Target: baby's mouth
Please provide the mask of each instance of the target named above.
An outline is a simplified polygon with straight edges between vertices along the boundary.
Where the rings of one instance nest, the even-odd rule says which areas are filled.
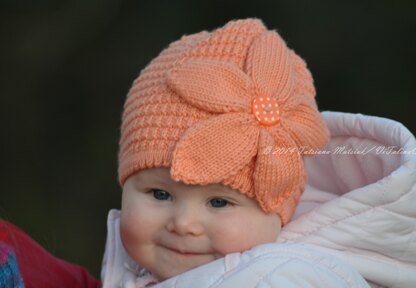
[[[164,248],[173,252],[177,254],[179,254],[183,256],[201,256],[209,254],[207,253],[197,252],[174,248],[175,247],[167,247],[165,246]]]

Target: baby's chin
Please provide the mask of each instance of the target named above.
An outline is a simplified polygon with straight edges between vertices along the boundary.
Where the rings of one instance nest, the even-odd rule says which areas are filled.
[[[179,275],[189,271],[198,267],[202,266],[211,262],[215,260],[210,260],[212,261],[208,261],[189,266],[185,266],[179,267],[181,266],[169,267],[159,267],[156,269],[149,270],[158,281],[160,281],[160,282]]]

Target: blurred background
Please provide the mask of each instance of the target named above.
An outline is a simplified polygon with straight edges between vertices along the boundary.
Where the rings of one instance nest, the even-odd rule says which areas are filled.
[[[105,243],[107,213],[110,208],[120,208],[120,188],[117,181],[117,158],[119,131],[122,108],[129,87],[144,66],[171,42],[178,39],[183,35],[216,28],[233,19],[251,17],[261,18],[269,29],[277,29],[290,46],[306,60],[315,80],[320,109],[369,114],[391,118],[403,123],[414,133],[416,129],[414,106],[416,93],[416,1],[408,0],[349,1],[265,0],[248,1],[142,0],[0,0],[0,116],[1,124],[0,217],[15,223],[55,255],[88,268],[92,274],[98,277]]]

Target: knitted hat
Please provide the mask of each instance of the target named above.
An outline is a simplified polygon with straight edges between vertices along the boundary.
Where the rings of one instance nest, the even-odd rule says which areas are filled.
[[[186,36],[172,43],[143,69],[128,93],[123,112],[119,156],[119,181],[122,186],[128,177],[144,168],[170,167],[172,179],[189,184],[200,184],[221,183],[255,199],[266,213],[278,213],[284,225],[289,221],[304,189],[306,175],[302,155],[304,151],[321,149],[328,140],[329,132],[316,106],[313,79],[303,60],[285,45],[284,40],[274,31],[268,31],[260,19],[246,19],[232,21],[210,33],[206,31]]]

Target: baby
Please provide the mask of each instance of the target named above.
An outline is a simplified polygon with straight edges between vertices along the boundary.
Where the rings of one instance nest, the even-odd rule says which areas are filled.
[[[196,267],[222,257],[232,252],[238,252],[247,250],[259,244],[274,242],[281,227],[281,220],[275,213],[267,214],[261,210],[256,201],[233,189],[221,184],[209,184],[204,186],[194,185],[189,185],[171,180],[169,168],[151,168],[140,171],[129,177],[124,185],[120,228],[121,238],[127,252],[140,266],[145,267],[158,279],[163,280],[182,273]]]
[[[217,30],[185,36],[170,45],[144,69],[129,92],[124,109],[119,152],[119,180],[123,190],[121,211],[111,210],[108,217],[108,234],[102,269],[103,287],[205,288],[244,287],[387,287],[416,288],[416,139],[402,124],[386,118],[338,112],[318,112],[312,78],[303,61],[285,43],[276,32],[267,30],[260,20],[248,19],[230,22]],[[101,283],[81,267],[54,257],[15,225],[0,218],[0,287],[101,287]]]
[[[269,287],[362,287],[369,287],[363,278],[347,264],[334,257],[305,245],[274,244],[282,228],[290,222],[305,187],[306,177],[304,157],[323,148],[329,140],[329,130],[317,108],[312,77],[303,60],[289,48],[275,31],[269,31],[259,19],[230,21],[223,27],[210,32],[203,32],[183,37],[164,50],[145,68],[134,82],[125,103],[122,122],[119,157],[119,180],[123,190],[121,211],[111,210],[108,222],[108,236],[102,271],[103,287],[189,287],[254,287],[265,280]]]

